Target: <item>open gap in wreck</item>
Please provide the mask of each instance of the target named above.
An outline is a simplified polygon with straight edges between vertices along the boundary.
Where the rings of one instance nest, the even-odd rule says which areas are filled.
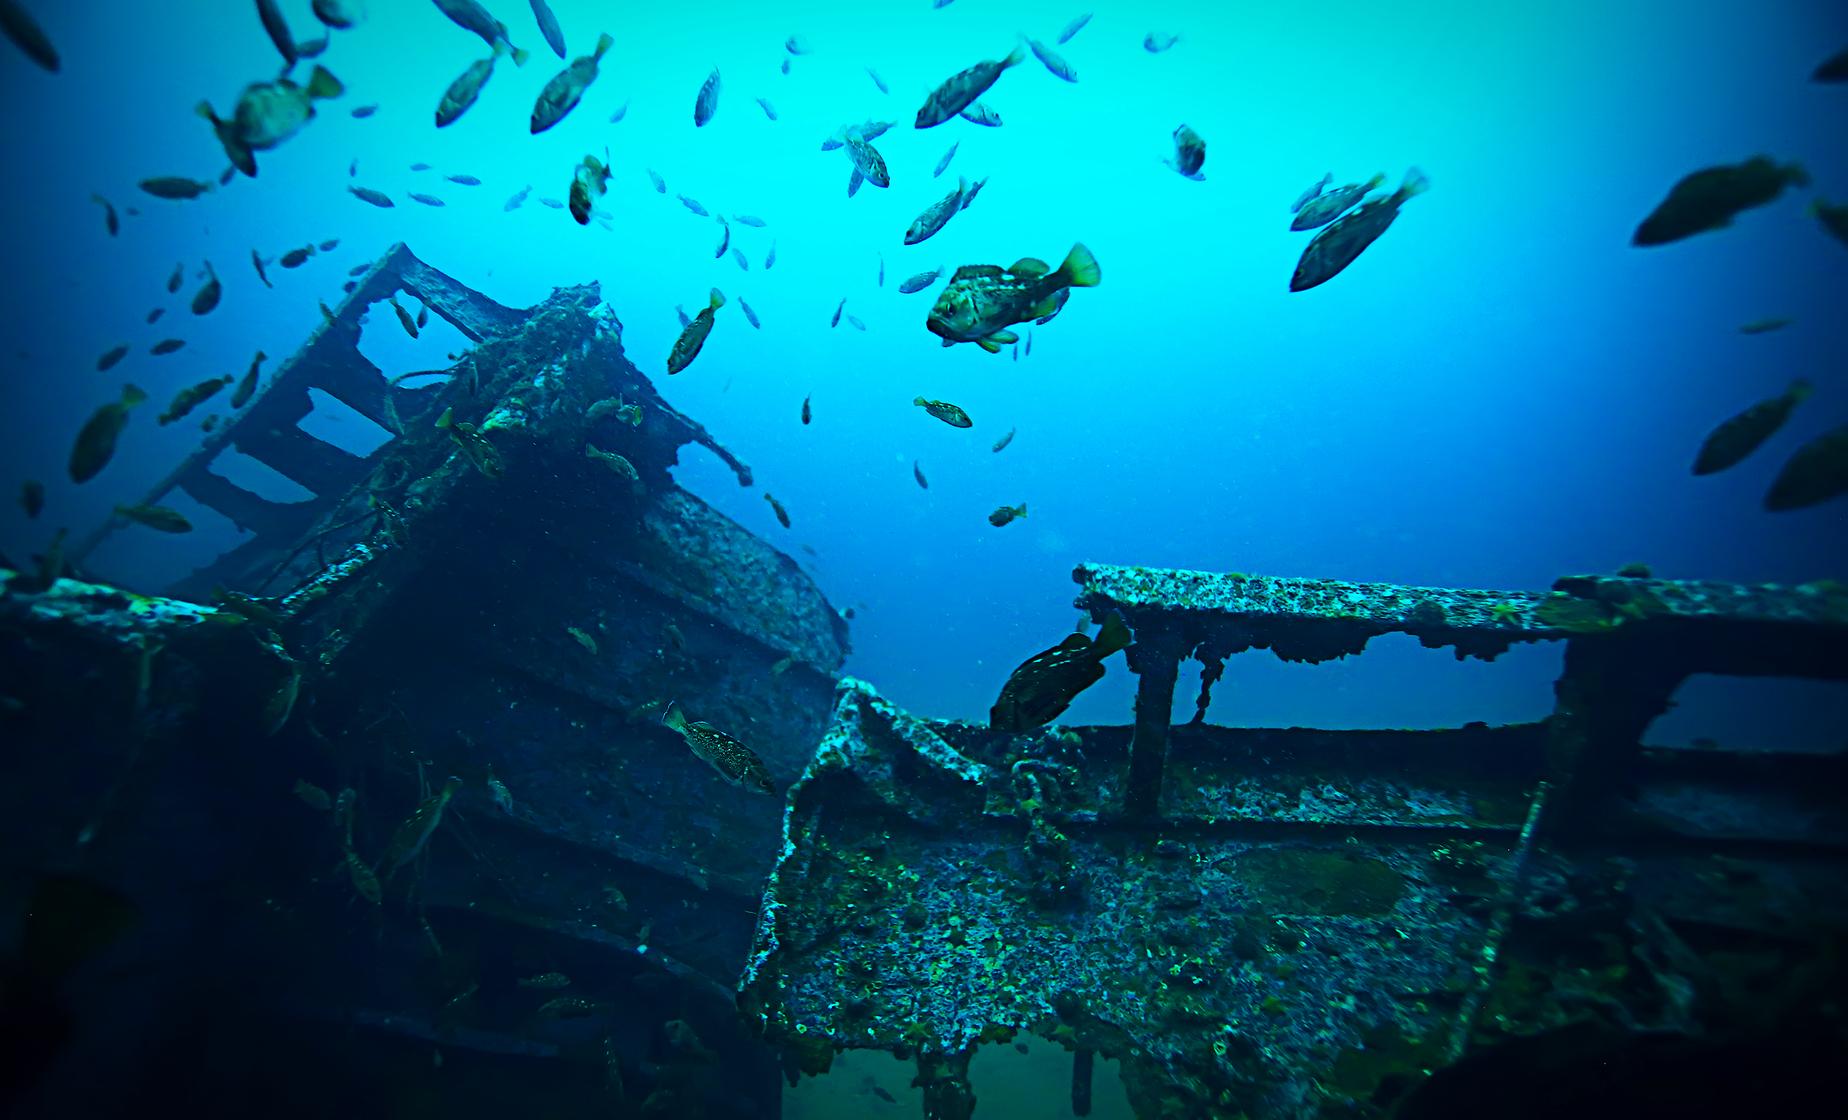
[[[268,502],[286,504],[310,502],[316,499],[314,492],[261,461],[232,448],[227,448],[219,453],[206,467],[207,472],[233,484]]]
[[[1657,746],[1770,752],[1837,753],[1848,751],[1848,683],[1787,678],[1751,678],[1696,674],[1685,680],[1672,696],[1669,711],[1650,724],[1645,741]]]
[[[388,298],[375,301],[361,313],[359,337],[356,346],[359,355],[376,367],[387,381],[405,380],[398,383],[407,387],[422,387],[431,383],[427,377],[405,378],[407,374],[428,374],[433,377],[446,373],[474,348],[471,340],[433,308],[413,339],[405,330],[389,300],[394,299],[415,320],[424,306],[416,295],[401,289]]]
[[[368,457],[393,438],[393,433],[337,398],[316,387],[307,391],[311,402],[311,410],[297,422],[297,427],[310,436],[357,456]]]

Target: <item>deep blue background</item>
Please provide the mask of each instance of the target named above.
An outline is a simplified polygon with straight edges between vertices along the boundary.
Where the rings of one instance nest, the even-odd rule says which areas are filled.
[[[349,90],[248,179],[192,203],[151,200],[133,185],[150,174],[214,177],[225,161],[194,103],[230,108],[242,83],[273,74],[278,60],[248,3],[34,2],[66,65],[53,77],[0,44],[8,298],[0,304],[0,478],[43,477],[51,505],[38,524],[0,507],[0,549],[22,557],[62,524],[81,532],[174,465],[198,436],[193,421],[158,429],[153,416],[178,387],[296,349],[352,267],[402,239],[427,260],[513,306],[594,278],[627,324],[631,357],[753,467],[796,519],[787,532],[706,453],[690,450],[680,481],[774,542],[814,546],[817,577],[838,605],[856,605],[852,670],[923,713],[981,719],[1010,668],[1072,626],[1070,568],[1085,560],[1454,585],[1539,588],[1559,574],[1646,560],[1662,575],[1780,581],[1843,574],[1844,503],[1773,516],[1758,507],[1771,476],[1799,442],[1848,418],[1846,248],[1805,217],[1801,191],[1721,232],[1651,251],[1628,247],[1630,229],[1685,171],[1762,152],[1807,164],[1821,193],[1848,199],[1848,88],[1806,81],[1818,60],[1848,43],[1848,10],[1835,3],[1183,3],[1105,4],[1063,51],[1081,80],[1061,83],[1029,57],[988,95],[1005,126],[908,127],[926,92],[958,68],[1006,53],[1021,30],[1051,41],[1079,6],[1003,1],[653,5],[554,0],[574,57],[607,29],[617,42],[576,114],[537,139],[525,127],[536,91],[558,68],[521,0],[491,4],[533,59],[521,70],[503,61],[473,111],[440,133],[430,119],[443,88],[485,48],[422,0],[381,1],[321,59]],[[1458,665],[1403,640],[1339,666],[1286,667],[1258,654],[1233,664],[1214,718],[1231,724],[1430,725],[1541,714],[1558,651],[1521,649],[1494,665]],[[1029,361],[940,346],[922,325],[931,294],[897,295],[897,281],[927,267],[1059,257],[1078,238],[1095,249],[1105,278],[1036,335]],[[1327,170],[1342,182],[1417,164],[1434,185],[1356,265],[1324,288],[1292,296],[1285,284],[1307,236],[1287,232],[1289,201]],[[1687,464],[1714,423],[1802,375],[1817,392],[1769,447],[1731,473],[1695,480]],[[234,531],[180,499],[202,530],[183,540],[130,529],[92,558],[97,573],[152,589],[217,553]],[[62,476],[75,429],[127,379],[150,390],[110,470],[80,489]],[[696,310],[712,284],[758,309],[761,333],[728,306],[698,363],[672,381],[662,376],[679,303]],[[870,117],[900,121],[881,142],[894,183],[846,199],[847,160],[818,146],[838,125]],[[615,232],[579,227],[537,199],[563,196],[577,160],[609,148]],[[388,374],[442,366],[459,339],[445,327],[411,344],[385,308],[363,343]],[[903,229],[960,174],[993,176],[978,202],[923,247],[903,246]],[[733,230],[753,269],[712,258],[720,230],[674,202],[674,191],[771,224]],[[247,260],[333,236],[341,248],[261,288]],[[1159,164],[1183,120],[1209,141],[1205,183],[1187,182]],[[1073,719],[1127,719],[1122,668],[1073,708]],[[1761,737],[1786,733],[1758,718],[1823,694],[1770,687],[1743,709]],[[201,321],[185,309],[205,258],[225,277],[224,305]],[[963,404],[977,426],[956,432],[911,407],[918,393]],[[725,75],[717,119],[694,129],[693,95],[712,66]],[[142,211],[110,240],[91,191]],[[317,417],[317,430],[363,447],[363,420]],[[373,210],[345,193],[349,181],[393,193],[397,209]],[[1742,337],[1739,323],[1778,314],[1798,321],[1777,335]],[[319,35],[305,0],[283,0],[300,39]],[[1030,517],[996,531],[987,511],[1023,500]],[[93,360],[119,341],[137,353],[104,376]],[[870,329],[827,328],[841,296]],[[1141,49],[1151,29],[1182,35],[1168,54]],[[791,32],[814,49],[779,74]],[[945,180],[929,171],[953,139],[962,146]],[[190,344],[167,359],[145,349],[170,334]],[[176,260],[189,268],[177,297],[162,287]],[[534,198],[510,215],[501,203],[528,183]],[[445,197],[443,210],[408,201],[409,189]],[[990,442],[1017,425],[1014,446],[995,456]],[[480,188],[442,182],[450,171],[480,176]]]

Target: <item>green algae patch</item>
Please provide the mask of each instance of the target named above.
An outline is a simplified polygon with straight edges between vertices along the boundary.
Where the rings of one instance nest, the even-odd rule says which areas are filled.
[[[1233,863],[1235,873],[1265,911],[1276,913],[1372,917],[1390,912],[1406,891],[1403,876],[1378,859],[1353,853],[1304,849],[1257,849],[1240,854]]]

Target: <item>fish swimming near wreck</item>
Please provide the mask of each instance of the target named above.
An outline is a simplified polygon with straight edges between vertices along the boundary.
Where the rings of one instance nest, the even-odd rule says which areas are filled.
[[[68,464],[68,475],[74,483],[82,483],[94,478],[108,463],[113,456],[120,435],[127,423],[131,409],[147,400],[145,392],[133,384],[124,385],[120,398],[97,408],[80,431],[74,443]]]
[[[600,37],[592,53],[573,60],[567,68],[552,78],[542,90],[531,114],[530,131],[536,135],[553,127],[578,105],[585,91],[599,74],[599,63],[615,40],[605,32]]]
[[[755,792],[774,794],[776,790],[774,781],[762,759],[734,737],[704,722],[688,721],[675,703],[670,703],[662,718],[662,724],[679,734],[694,755],[707,763],[730,783]]]
[[[342,83],[323,67],[316,65],[305,87],[285,77],[249,85],[243,90],[230,117],[222,120],[207,101],[198,102],[195,112],[210,123],[228,159],[244,175],[253,177],[258,173],[254,152],[272,149],[295,134],[315,116],[315,102],[340,96],[345,91]]]
[[[960,267],[936,301],[927,319],[927,329],[941,337],[945,346],[972,341],[991,354],[1018,339],[1007,327],[1057,313],[1059,297],[1071,287],[1096,287],[1101,281],[1101,271],[1095,258],[1083,243],[1075,243],[1060,266],[1054,270],[1036,258],[1023,258],[1007,269],[989,265],[971,265]]]
[[[1697,476],[1715,473],[1731,467],[1744,460],[1783,425],[1797,406],[1809,396],[1812,388],[1809,382],[1798,379],[1781,395],[1757,403],[1720,424],[1702,444],[1691,472]]]
[[[1065,711],[1077,695],[1105,676],[1104,659],[1131,644],[1131,633],[1120,615],[1112,613],[1105,621],[1094,639],[1076,632],[1057,645],[1031,657],[1013,671],[990,711],[991,728],[1021,733],[1050,723]]]
[[[716,311],[725,304],[726,298],[718,288],[712,288],[709,294],[709,305],[688,322],[675,342],[667,359],[667,370],[670,375],[680,373],[698,356],[714,325]]]
[[[1764,508],[1774,512],[1805,508],[1848,493],[1848,424],[1824,433],[1798,449],[1779,472],[1764,500]]]

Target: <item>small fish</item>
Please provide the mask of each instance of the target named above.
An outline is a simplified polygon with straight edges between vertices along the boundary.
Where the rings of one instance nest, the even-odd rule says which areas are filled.
[[[347,190],[356,197],[363,201],[376,207],[385,208],[391,208],[395,205],[390,197],[379,191],[369,188],[348,186]]]
[[[599,650],[598,644],[593,637],[577,626],[566,627],[567,634],[589,653],[594,656],[598,654]]]
[[[560,990],[570,986],[570,980],[565,974],[558,972],[549,972],[519,979],[516,984],[521,988],[543,990]]]
[[[914,478],[918,485],[922,488],[927,490],[929,486],[927,479],[921,469],[921,465],[918,461],[914,460],[913,470]]]
[[[591,216],[594,200],[600,198],[605,194],[612,169],[593,156],[586,156],[575,171],[568,195],[570,213],[580,225],[587,225]]]
[[[343,95],[345,86],[327,70],[317,64],[305,86],[285,77],[245,86],[229,118],[220,118],[207,100],[199,102],[194,112],[210,124],[231,165],[247,176],[257,175],[256,152],[271,150],[301,130],[316,114],[315,103]]]
[[[529,53],[514,46],[509,40],[506,26],[491,16],[478,0],[434,0],[436,7],[462,28],[478,36],[496,53],[504,49],[511,55],[517,66],[523,66]]]
[[[166,283],[166,289],[170,294],[178,291],[184,280],[183,269],[183,262],[177,262]]]
[[[513,815],[515,811],[513,799],[509,788],[494,773],[491,765],[487,769],[486,785],[489,791],[491,801],[506,814]]]
[[[729,249],[731,232],[729,224],[722,215],[717,219],[722,228],[722,239],[714,255],[716,259],[724,256]]]
[[[940,277],[944,268],[940,266],[932,270],[915,274],[900,283],[898,289],[901,294],[913,294],[926,288]]]
[[[859,331],[863,332],[867,329],[864,322],[854,315],[850,313],[844,317],[850,326]]]
[[[1143,44],[1145,50],[1152,54],[1164,53],[1178,43],[1180,36],[1154,32],[1150,32],[1145,37]]]
[[[118,236],[120,227],[120,221],[116,209],[109,201],[98,194],[91,194],[91,200],[104,208],[106,229],[110,236]]]
[[[1033,334],[1030,329],[1026,335],[1023,357],[1030,357],[1033,344]]]
[[[647,168],[646,171],[653,186],[658,194],[666,194],[666,189],[665,182],[661,175],[651,168]]]
[[[535,1014],[542,1018],[554,1018],[559,1019],[582,1018],[594,1014],[600,1009],[598,1004],[582,998],[566,996],[553,999],[542,1005]]]
[[[878,259],[877,286],[883,287],[885,279],[885,263],[883,259],[883,253],[876,254]]]
[[[710,213],[700,202],[683,194],[677,194],[677,198],[688,210],[700,217],[709,217]]]
[[[16,0],[3,0],[0,4],[0,30],[31,59],[48,72],[57,73],[61,67],[61,61],[58,53],[43,30]]]
[[[222,285],[210,261],[205,261],[204,267],[208,277],[194,296],[191,302],[191,312],[197,316],[206,315],[218,306],[222,295]]]
[[[667,370],[670,375],[680,373],[697,357],[713,327],[715,312],[725,304],[725,297],[716,287],[710,290],[708,307],[701,310],[693,320],[687,324],[671,349],[667,362]]]
[[[182,177],[163,176],[144,179],[139,184],[140,189],[154,197],[169,200],[188,200],[195,199],[215,189],[213,184]]]
[[[1385,182],[1385,173],[1379,173],[1364,182],[1349,184],[1325,193],[1319,193],[1308,200],[1298,209],[1290,227],[1294,232],[1320,228],[1332,222],[1358,203],[1367,194]]]
[[[1163,162],[1184,177],[1196,181],[1204,181],[1204,176],[1201,172],[1206,156],[1206,143],[1195,130],[1183,123],[1173,132],[1174,156]]]
[[[881,76],[871,67],[866,67],[866,72],[869,76],[881,94],[889,94],[889,89]]]
[[[157,307],[148,312],[145,318],[146,323],[151,325],[160,319],[165,314],[165,309]]]
[[[1092,13],[1086,12],[1074,18],[1062,29],[1057,39],[1058,43],[1062,45],[1066,43],[1083,29],[1092,18]]]
[[[165,426],[181,419],[202,403],[230,385],[234,379],[228,376],[205,380],[183,389],[175,395],[167,408],[158,418],[158,425]]]
[[[775,784],[764,762],[739,740],[703,722],[688,722],[675,704],[669,704],[662,718],[663,724],[680,735],[695,756],[708,763],[727,780],[748,790],[769,794],[775,793]]]
[[[462,785],[462,778],[450,776],[438,791],[422,801],[407,819],[396,830],[388,843],[379,865],[388,877],[416,858],[425,848],[440,824],[445,808]]]
[[[1307,290],[1326,282],[1341,272],[1390,227],[1405,201],[1426,191],[1430,185],[1427,177],[1415,167],[1408,171],[1400,188],[1391,195],[1365,204],[1321,231],[1313,238],[1301,257],[1290,282],[1291,292]]]
[[[760,96],[755,99],[762,110],[770,121],[774,122],[778,120],[778,115],[772,103],[766,98]]]
[[[775,264],[777,257],[777,247],[774,241],[767,254],[763,268],[767,270],[771,269]]]
[[[662,629],[663,636],[671,647],[677,650],[684,650],[687,644],[685,636],[675,623],[670,621],[665,623]]]
[[[689,326],[692,321],[692,317],[685,312],[682,305],[676,305],[675,309],[682,328]]]
[[[1025,518],[1027,511],[1027,507],[1023,502],[1021,505],[1012,507],[1006,505],[999,507],[988,516],[988,520],[991,525],[997,527],[1002,527],[1018,518]]]
[[[1318,197],[1332,180],[1332,171],[1324,175],[1318,182],[1305,189],[1292,204],[1291,209],[1292,214],[1299,213],[1306,204]]]
[[[1823,62],[1812,72],[1811,80],[1820,83],[1837,83],[1848,82],[1848,49],[1844,49]]]
[[[257,0],[258,14],[266,32],[287,66],[292,67],[299,58],[299,52],[291,31],[281,13],[278,0]]]
[[[183,515],[167,507],[150,505],[138,505],[134,506],[116,505],[113,510],[116,515],[161,532],[176,534],[191,532],[193,527]]]
[[[129,348],[125,343],[108,350],[98,358],[95,367],[98,372],[106,371],[116,365],[127,355]]]
[[[359,264],[350,269],[347,274],[348,277],[359,277],[371,270],[372,265],[368,264]]]
[[[409,198],[424,205],[432,207],[443,207],[447,204],[439,197],[424,193],[414,192],[407,192]]]
[[[42,482],[30,478],[21,484],[20,504],[28,519],[36,519],[42,511],[45,503],[45,488]]]
[[[200,424],[200,430],[205,433],[209,433],[215,431],[221,419],[220,414],[214,413],[205,417]]]
[[[1006,270],[993,265],[972,265],[960,267],[936,301],[927,320],[927,328],[944,340],[945,346],[972,341],[991,354],[1018,339],[1006,327],[1057,314],[1065,293],[1071,287],[1092,287],[1101,282],[1101,271],[1095,258],[1082,243],[1076,243],[1056,271],[1036,258],[1024,258]]]
[[[364,19],[365,11],[364,0],[313,0],[312,9],[317,18],[328,28],[345,30],[353,27]]]
[[[694,122],[697,127],[703,127],[710,121],[716,112],[721,91],[721,79],[719,70],[715,67],[702,85],[698,93],[694,110]]]
[[[267,274],[267,262],[263,260],[256,250],[252,249],[250,254],[253,267],[259,279],[267,289],[274,287]]]
[[[921,129],[935,126],[963,113],[994,84],[1001,74],[1024,59],[1017,47],[1002,60],[980,62],[946,79],[928,98],[917,114],[915,127]]]
[[[1810,395],[1812,387],[1806,380],[1798,379],[1780,396],[1761,401],[1722,423],[1703,442],[1692,469],[1695,476],[1711,474],[1732,467],[1747,457],[1782,427],[1796,407]]]
[[[356,107],[350,111],[350,115],[355,119],[365,119],[374,115],[378,110],[379,106],[376,104],[370,104]]]
[[[1676,183],[1665,200],[1635,229],[1631,244],[1641,247],[1656,246],[1729,226],[1740,212],[1773,202],[1788,186],[1809,186],[1809,174],[1795,162],[1780,166],[1768,157],[1758,156],[1738,165],[1721,165],[1693,173]]]
[[[837,307],[830,324],[831,328],[839,327],[838,326],[843,314],[846,301],[845,297],[843,297]]]
[[[972,428],[972,420],[964,410],[955,404],[936,400],[928,400],[918,395],[913,402],[914,406],[922,407],[932,416],[955,428]]]
[[[760,217],[752,215],[735,215],[734,218],[739,224],[755,228],[764,228],[767,224],[765,220]]]
[[[786,58],[781,61],[780,72],[787,77],[791,70],[791,64],[790,59]]]
[[[1776,512],[1808,507],[1836,497],[1848,491],[1848,424],[1823,434],[1797,450],[1778,474],[1763,503],[1767,510]]]
[[[416,322],[405,308],[399,303],[395,294],[388,299],[388,300],[403,328],[409,337],[415,339],[420,336]]]
[[[184,340],[173,338],[169,338],[159,341],[150,348],[150,353],[157,356],[162,356],[172,354],[183,348],[186,344]]]
[[[492,55],[487,58],[475,61],[450,83],[443,95],[435,112],[435,125],[439,128],[446,127],[457,120],[476,103],[483,88],[491,76],[497,56]]]
[[[1817,219],[1828,233],[1844,245],[1848,245],[1848,204],[1832,204],[1821,198],[1814,198],[1806,209],[1808,215]]]
[[[553,127],[579,103],[584,92],[598,75],[600,60],[613,44],[613,38],[605,32],[600,37],[592,54],[579,57],[546,84],[535,104],[530,121],[530,132],[536,135]]]
[[[286,269],[293,269],[299,267],[318,251],[315,246],[311,244],[287,251],[276,262]]]
[[[606,451],[587,443],[585,447],[586,457],[603,463],[616,475],[632,483],[640,483],[640,475],[629,459],[618,453]]]
[[[887,122],[868,119],[858,124],[845,125],[835,130],[820,146],[820,150],[824,152],[832,151],[845,146],[849,138],[855,137],[869,143],[877,139],[894,126],[895,122]]]
[[[966,107],[959,115],[964,119],[984,127],[1002,127],[1003,121],[999,113],[982,102],[978,101]]]
[[[318,812],[331,812],[333,808],[333,800],[325,790],[303,779],[298,779],[292,787],[292,791],[305,805]]]
[[[620,123],[626,116],[630,104],[630,100],[626,100],[609,116],[609,123],[613,124]]]
[[[350,161],[348,174],[350,178],[356,178],[357,174],[357,158]],[[229,180],[221,177],[221,186]]]
[[[503,205],[503,212],[510,212],[522,206],[530,194],[532,188],[529,184],[509,198]]]
[[[1071,83],[1078,82],[1078,77],[1074,68],[1065,59],[1049,46],[1035,39],[1028,38],[1027,43],[1033,54],[1054,76]]]
[[[771,676],[780,676],[795,664],[795,658],[791,656],[785,656],[772,664],[769,671]]]
[[[856,172],[875,187],[884,188],[889,187],[891,181],[887,165],[882,155],[869,143],[857,137],[849,137],[846,144],[849,157]]]
[[[530,0],[530,5],[539,28],[543,37],[561,60],[566,57],[565,41],[558,21],[545,0]]]
[[[426,327],[428,323],[430,315],[429,306],[426,304],[422,304],[415,320],[415,324],[420,330]]]
[[[767,491],[764,495],[779,523],[785,528],[791,527],[791,522],[788,514],[784,506]]]
[[[882,1087],[875,1085],[869,1090],[875,1097],[888,1104],[896,1104],[897,1100],[890,1092]]]
[[[742,271],[749,271],[749,263],[741,248],[737,246],[733,246],[729,252],[735,262]]]
[[[1795,320],[1785,317],[1772,317],[1748,322],[1738,327],[1739,333],[1747,335],[1755,335],[1773,332],[1784,328],[1792,324]]]
[[[761,329],[761,325],[757,316],[754,311],[741,296],[738,301],[741,310],[748,323],[755,329]]]
[[[255,354],[246,373],[237,385],[230,400],[230,408],[237,409],[243,407],[254,395],[258,385],[259,367],[267,356],[260,348]]]
[[[432,165],[422,161],[409,164],[409,170],[413,172],[420,172],[432,169]]]
[[[965,193],[968,187],[967,180],[959,177],[958,185],[948,195],[927,207],[909,226],[904,236],[904,244],[911,245],[921,243],[938,233],[950,219],[964,208]]]
[[[802,406],[800,415],[802,424],[809,425],[812,420],[811,397],[805,396]]]
[[[548,208],[556,210],[566,208],[566,202],[554,198],[546,197],[541,197],[539,202]]]

